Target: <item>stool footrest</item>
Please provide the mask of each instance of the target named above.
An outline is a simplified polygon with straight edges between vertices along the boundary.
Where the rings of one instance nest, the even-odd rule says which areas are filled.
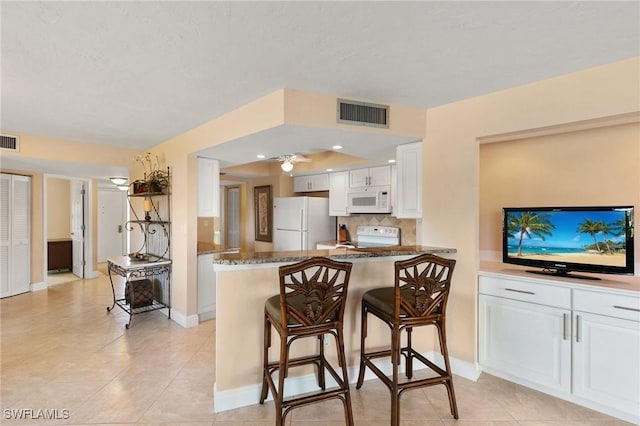
[[[330,365],[326,359],[323,359],[318,356],[307,356],[298,358],[290,359],[288,363],[288,368],[294,367],[313,364],[319,368],[325,368],[340,387],[344,388],[345,384],[343,378],[339,376],[331,364]],[[279,370],[279,362],[272,362],[267,365],[266,370],[268,380],[273,382],[272,374]]]
[[[422,363],[435,372],[441,376],[450,376],[446,371],[442,369],[437,365],[430,361],[418,352],[411,348],[406,347],[401,349],[401,351],[405,356],[409,356],[410,351],[411,356],[418,359]]]

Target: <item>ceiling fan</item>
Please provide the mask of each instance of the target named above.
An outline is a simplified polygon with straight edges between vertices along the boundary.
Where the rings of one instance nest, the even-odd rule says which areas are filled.
[[[285,172],[290,172],[293,168],[294,163],[303,162],[311,162],[312,160],[299,154],[288,154],[273,158],[270,160],[276,160],[282,162],[281,169]]]

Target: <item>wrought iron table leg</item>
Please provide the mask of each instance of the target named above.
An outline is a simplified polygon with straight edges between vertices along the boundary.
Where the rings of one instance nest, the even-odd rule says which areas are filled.
[[[111,269],[112,271],[112,264],[108,262],[108,272],[111,285],[113,298],[113,302],[111,307],[107,307],[106,309],[108,313],[115,307],[116,303],[116,299],[114,286],[112,276]]]

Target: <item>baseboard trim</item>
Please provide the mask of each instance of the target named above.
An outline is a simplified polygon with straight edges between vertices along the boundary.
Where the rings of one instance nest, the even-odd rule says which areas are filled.
[[[216,313],[215,309],[207,311],[198,314],[199,323],[200,322],[202,322],[208,320],[217,318],[216,317]]]
[[[214,412],[220,412],[239,408],[259,403],[262,384],[259,383],[224,391],[217,391],[217,383],[214,383]],[[285,397],[317,390],[316,376],[312,374],[287,379]],[[454,374],[476,382],[481,372],[479,365],[450,357],[451,368]],[[439,366],[444,367],[443,357],[438,353],[430,352],[422,355]],[[382,360],[373,363],[387,375],[392,374],[391,361]],[[358,375],[358,366],[351,366],[347,371],[350,383],[355,385]],[[366,381],[377,378],[374,373],[366,368],[364,380]],[[337,385],[328,373],[326,377],[328,387]],[[415,370],[427,368],[416,362]],[[403,363],[399,371],[404,372]],[[272,399],[269,393],[268,401]]]
[[[43,282],[35,283],[31,283],[30,286],[30,290],[33,291],[38,291],[45,290],[48,288],[48,284],[44,281]]]
[[[172,320],[184,328],[191,328],[197,326],[199,322],[198,314],[194,315],[187,316],[180,312],[172,308],[171,313],[171,320]],[[166,315],[168,314],[167,310],[163,308],[162,312]]]
[[[91,270],[89,271],[85,271],[85,279],[93,279],[98,277],[101,275],[99,271],[95,270]]]

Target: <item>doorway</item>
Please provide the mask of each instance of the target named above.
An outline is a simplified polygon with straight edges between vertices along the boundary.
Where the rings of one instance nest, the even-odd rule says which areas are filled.
[[[240,247],[240,186],[225,186],[224,219],[224,240],[229,247]]]
[[[89,208],[92,202],[92,181],[59,176],[45,175],[44,186],[44,229],[45,246],[44,267],[47,286],[71,281],[83,278],[93,278],[97,276],[97,272],[92,269],[93,262],[92,235],[88,230],[92,229],[92,221]]]

